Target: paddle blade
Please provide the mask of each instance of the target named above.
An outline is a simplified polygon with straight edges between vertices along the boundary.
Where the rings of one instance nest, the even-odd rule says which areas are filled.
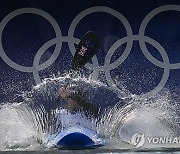
[[[78,69],[83,67],[96,53],[99,47],[99,39],[96,33],[92,32],[87,32],[83,37],[77,47],[75,55],[73,60],[72,69],[74,70],[78,70]]]

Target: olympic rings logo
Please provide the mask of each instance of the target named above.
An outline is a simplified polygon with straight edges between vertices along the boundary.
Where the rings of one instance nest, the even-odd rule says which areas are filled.
[[[165,69],[161,80],[157,86],[152,90],[143,95],[142,97],[147,98],[153,95],[158,93],[165,85],[169,77],[170,69],[180,69],[180,63],[172,64],[169,62],[169,58],[164,48],[155,40],[145,35],[146,27],[152,18],[158,14],[165,11],[180,11],[180,5],[165,5],[157,8],[150,12],[143,20],[140,26],[138,35],[133,35],[132,29],[127,19],[120,13],[108,7],[102,6],[98,6],[89,8],[79,13],[74,19],[69,27],[68,36],[62,36],[61,30],[54,18],[46,12],[39,9],[33,8],[22,8],[14,11],[10,13],[1,21],[0,26],[0,55],[4,62],[14,69],[23,72],[29,72],[33,73],[36,84],[42,83],[39,75],[39,71],[43,70],[50,66],[58,57],[60,53],[63,42],[68,42],[69,47],[73,56],[75,52],[75,48],[74,44],[77,44],[80,40],[77,38],[73,38],[75,29],[80,21],[86,16],[92,13],[98,12],[102,12],[107,13],[115,17],[124,25],[127,35],[127,36],[118,40],[110,47],[105,58],[105,62],[104,66],[99,66],[98,63],[97,56],[92,59],[93,64],[88,63],[85,67],[89,68],[93,70],[93,78],[97,79],[100,71],[104,72],[109,85],[113,85],[117,88],[110,74],[110,70],[114,69],[124,62],[130,53],[134,41],[138,41],[141,49],[145,57],[153,64],[159,67]],[[6,54],[3,48],[2,43],[2,34],[5,27],[11,19],[19,15],[24,14],[35,14],[41,16],[47,20],[52,26],[57,37],[45,43],[37,52],[34,58],[33,65],[32,67],[28,67],[20,65],[12,61]],[[118,60],[110,64],[110,60],[114,53],[117,48],[125,43],[127,43],[126,47],[123,53]],[[162,56],[163,62],[156,59],[151,55],[146,46],[146,42],[150,44],[156,48]],[[56,45],[53,53],[49,59],[43,63],[39,64],[41,58],[44,52],[50,47],[55,44]]]

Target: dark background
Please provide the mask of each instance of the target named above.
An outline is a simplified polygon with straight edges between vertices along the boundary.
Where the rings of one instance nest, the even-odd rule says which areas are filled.
[[[140,26],[147,14],[158,7],[165,5],[180,5],[180,1],[176,0],[160,0],[156,1],[152,0],[140,0],[136,1],[132,0],[89,0],[87,1],[77,0],[17,0],[2,0],[0,3],[0,21],[2,21],[8,14],[17,9],[24,8],[37,8],[46,12],[54,18],[58,24],[61,30],[63,36],[67,36],[70,25],[74,18],[81,12],[91,7],[98,6],[105,6],[115,10],[122,14],[127,19],[131,26],[134,35],[138,35]],[[31,14],[22,14],[9,21],[4,30],[2,36],[2,42],[3,48],[9,58],[19,65],[32,67],[33,61],[38,49],[48,41],[56,37],[53,28],[47,20],[37,15]],[[158,84],[162,77],[164,69],[156,66],[146,59],[141,50],[138,41],[134,41],[131,52],[126,60],[116,68],[111,71],[111,76],[114,81],[115,78],[124,83],[129,91],[136,94],[146,93],[154,88]],[[108,50],[115,41],[126,36],[127,35],[123,24],[113,16],[109,14],[100,12],[89,15],[83,18],[78,24],[75,30],[74,37],[79,39],[88,31],[94,31],[99,35],[101,44],[100,50],[97,55],[98,58],[99,66],[104,66],[104,60]],[[157,41],[166,51],[168,55],[170,63],[180,63],[180,12],[176,11],[167,11],[160,13],[150,20],[146,28],[145,35]],[[29,72],[21,72],[12,68],[1,59],[0,60],[0,95],[1,103],[18,101],[17,94],[30,89],[37,84],[34,79],[33,73]],[[53,76],[53,75],[60,76],[71,68],[72,55],[67,42],[63,42],[60,54],[54,63],[49,67],[39,72],[40,78],[42,79]],[[179,90],[180,78],[180,68],[178,69],[171,69],[169,79],[165,86],[167,88],[171,91]],[[111,63],[115,62],[121,55],[126,47],[126,42],[114,53],[111,59]],[[42,64],[52,55],[55,45],[52,45],[43,55],[39,63]],[[158,51],[151,45],[147,43],[146,44],[151,54],[157,59],[163,62],[162,58]],[[104,72],[99,72],[99,80],[106,83]]]

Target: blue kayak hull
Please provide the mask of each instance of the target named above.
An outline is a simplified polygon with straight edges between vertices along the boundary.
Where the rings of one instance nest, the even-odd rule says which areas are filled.
[[[56,134],[51,135],[47,144],[47,147],[53,147],[63,149],[81,149],[92,148],[96,148],[105,145],[105,140],[99,137],[99,135],[95,132],[86,128],[80,127],[73,127],[63,130]]]

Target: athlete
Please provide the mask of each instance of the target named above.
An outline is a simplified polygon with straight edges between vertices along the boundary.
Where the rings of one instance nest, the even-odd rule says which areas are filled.
[[[58,91],[58,96],[53,106],[53,109],[55,109],[59,107],[60,105],[60,103],[65,102],[67,107],[68,108],[58,110],[59,115],[60,113],[60,118],[62,126],[62,128],[66,128],[68,127],[80,125],[91,129],[95,128],[95,126],[96,125],[92,124],[92,119],[93,119],[97,118],[98,114],[98,110],[96,106],[91,103],[86,99],[85,95],[80,88],[79,89],[77,85],[69,85],[71,86],[67,86],[61,87]],[[53,120],[52,118],[51,121]]]
[[[58,91],[58,96],[53,106],[53,110],[54,109],[58,108],[60,102],[63,102],[60,100],[65,100],[67,108],[68,109],[60,109],[59,111],[60,115],[61,121],[61,122],[63,126],[71,124],[86,123],[88,122],[82,122],[82,118],[83,120],[84,118],[88,120],[92,118],[96,118],[98,115],[98,110],[93,104],[89,102],[82,91],[77,85],[72,85],[72,84],[67,86],[61,87]],[[73,59],[72,66],[72,74],[73,74],[78,70],[84,66],[96,53],[99,47],[99,39],[96,33],[92,32],[87,32],[83,37],[77,46],[75,54]],[[52,118],[50,118],[50,121],[52,121]]]

